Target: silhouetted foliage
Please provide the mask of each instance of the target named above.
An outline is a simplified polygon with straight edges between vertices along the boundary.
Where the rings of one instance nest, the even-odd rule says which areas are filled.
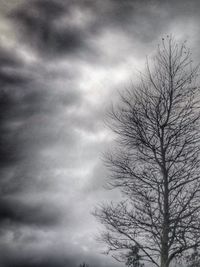
[[[79,267],[89,267],[89,265],[85,263],[82,263],[82,265],[81,263]]]
[[[126,266],[131,267],[142,267],[145,265],[139,261],[141,261],[141,257],[139,253],[139,247],[137,246],[133,246],[135,247],[132,247],[130,251],[125,255],[126,262]]]
[[[187,267],[200,267],[200,254],[197,248],[196,247],[194,248],[192,253],[186,257],[186,259]]]

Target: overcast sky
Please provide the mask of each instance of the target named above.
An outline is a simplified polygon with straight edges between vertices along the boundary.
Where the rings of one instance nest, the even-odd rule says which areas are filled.
[[[102,163],[102,154],[113,147],[113,136],[104,123],[107,111],[112,102],[117,101],[119,91],[137,81],[140,71],[144,70],[146,56],[151,56],[163,36],[171,34],[179,41],[187,40],[187,45],[191,48],[195,62],[200,60],[199,44],[200,40],[200,1],[196,0],[158,1],[148,0],[37,0],[0,0],[0,252],[0,267],[78,267],[81,262],[85,261],[92,267],[122,267],[109,256],[101,255],[105,245],[97,243],[95,238],[101,227],[91,214],[97,204],[103,201],[117,200],[120,196],[118,192],[107,191],[103,187],[109,174]]]

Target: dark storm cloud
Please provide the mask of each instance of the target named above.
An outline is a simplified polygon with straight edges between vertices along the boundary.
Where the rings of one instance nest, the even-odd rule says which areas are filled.
[[[0,262],[1,266],[6,267],[79,267],[80,265],[81,264],[85,262],[89,264],[89,266],[94,267],[111,267],[115,266],[109,263],[106,265],[98,259],[95,260],[94,258],[89,259],[89,261],[85,261],[84,256],[85,255],[77,255],[77,258],[72,258],[74,257],[68,256],[68,257],[61,252],[57,251],[57,253],[55,248],[55,251],[50,254],[46,251],[43,256],[36,253],[31,254],[30,255],[28,251],[26,255],[20,255],[20,253],[13,252],[12,254],[8,255],[7,256],[5,252],[3,259]],[[2,251],[3,253],[6,251]]]
[[[18,66],[21,62],[20,58],[19,58],[8,50],[7,50],[4,48],[0,48],[0,65],[1,69],[3,67],[14,67]]]
[[[43,256],[38,254],[39,253],[33,253],[32,256],[28,250],[26,254],[20,255],[20,252],[12,251],[14,252],[8,255],[6,250],[2,252],[6,253],[4,255],[0,261],[1,266],[6,267],[77,267],[79,266],[76,260],[74,259],[66,258],[64,255],[57,253],[58,255],[57,256],[55,252],[50,254],[45,252]]]
[[[73,260],[72,262],[68,260],[54,259],[50,258],[50,259],[45,258],[47,259],[41,260],[32,260],[32,263],[31,260],[22,260],[18,262],[13,263],[13,261],[10,261],[12,262],[5,265],[3,266],[6,267],[48,267],[46,266],[51,267],[76,267],[76,266],[78,267],[78,265],[74,265],[74,264]]]
[[[0,198],[0,223],[1,227],[2,227],[9,223],[9,224],[13,225],[14,224],[31,225],[39,227],[40,226],[45,227],[49,227],[56,224],[57,223],[60,216],[58,208],[54,205],[40,201],[36,203],[27,203],[23,201],[17,200],[11,197],[9,198]]]
[[[27,40],[32,46],[49,55],[61,54],[66,53],[73,53],[77,51],[80,47],[84,46],[85,32],[81,31],[81,29],[71,24],[70,21],[66,24],[63,24],[60,20],[65,16],[70,16],[70,1],[66,1],[40,0],[34,1],[29,1],[16,10],[10,15],[18,24],[18,30],[23,33]]]
[[[168,17],[163,16],[161,21],[162,14],[159,14],[159,1],[154,0],[150,1],[129,0],[125,1],[112,0],[104,1],[98,0],[94,1],[90,0],[78,1],[33,0],[27,1],[9,15],[15,22],[19,33],[32,48],[35,48],[44,55],[51,56],[66,55],[71,55],[79,57],[85,57],[86,60],[97,59],[101,60],[103,56],[94,46],[91,41],[104,32],[104,30],[108,30],[112,33],[113,30],[125,32],[131,39],[149,42],[155,39],[166,25]]]
[[[21,159],[22,154],[21,151],[21,144],[18,144],[15,139],[16,134],[16,130],[10,130],[8,124],[17,118],[16,112],[18,113],[21,106],[19,102],[17,105],[17,101],[15,97],[16,92],[11,93],[11,87],[15,88],[18,86],[26,86],[31,79],[31,77],[27,77],[26,73],[19,70],[22,69],[22,63],[16,56],[16,55],[5,49],[1,48],[0,51],[0,87],[1,85],[0,94],[0,130],[1,134],[0,139],[0,166],[5,167],[11,165]]]
[[[92,1],[92,0],[75,1],[63,0],[30,0],[25,2],[8,15],[15,23],[16,28],[20,36],[33,48],[38,50],[42,55],[46,55],[51,57],[60,56],[67,56],[82,57],[86,60],[104,60],[106,64],[106,59],[102,53],[95,48],[93,41],[106,30],[112,34],[113,30],[124,33],[134,42],[142,44],[146,43],[150,43],[164,33],[168,33],[168,28],[172,20],[177,20],[181,17],[185,16],[198,15],[198,5],[194,0],[189,3],[188,2],[178,1],[174,5],[173,1],[145,0],[141,1],[137,0],[128,0],[124,1],[114,0],[103,1],[99,0]]]
[[[29,95],[26,91],[29,79],[21,79],[21,75],[6,77],[2,71],[3,68],[22,69],[20,64],[15,59],[13,54],[1,61],[0,74],[1,91],[0,94],[0,129],[1,133],[0,138],[0,162],[1,172],[0,186],[1,196],[7,195],[11,193],[14,195],[18,192],[17,188],[25,186],[20,181],[23,176],[28,176],[28,173],[21,172],[19,177],[15,169],[15,174],[10,177],[7,174],[14,168],[20,169],[20,166],[27,156],[27,145],[32,145],[26,143],[26,140],[22,138],[23,134],[22,132],[23,124],[27,121],[29,117],[34,115],[34,111],[36,111],[38,106],[37,97],[34,100],[34,95],[31,91],[32,96],[31,104],[29,99]],[[43,221],[46,223],[55,220],[53,214],[52,216],[48,214],[48,210],[40,205],[42,204],[35,205],[22,203],[15,201],[7,201],[2,197],[0,198],[0,224],[28,223],[33,224],[34,220],[39,224]],[[2,52],[1,54],[3,59],[6,54]],[[22,75],[23,75],[23,71],[21,69]]]
[[[6,246],[3,247],[0,245],[2,257],[0,259],[0,266],[5,267],[79,267],[81,263],[88,263],[92,267],[121,267],[121,264],[113,264],[109,262],[106,262],[99,257],[94,255],[89,255],[86,260],[86,256],[83,254],[78,254],[75,252],[73,256],[69,254],[69,250],[63,251],[61,247],[56,245],[50,248],[52,251],[44,251],[40,252],[37,250],[32,250],[32,251],[28,249],[22,250],[20,248],[16,249],[10,248],[10,250],[7,248],[5,249]]]
[[[4,265],[4,267],[48,267],[46,266],[51,267],[76,267],[76,266],[78,267],[78,265],[74,265],[73,260],[72,262],[68,260],[52,259],[53,258],[47,259],[48,258],[41,260],[32,260],[32,263],[30,259],[26,260],[19,260],[17,263],[16,260],[13,264],[13,261],[9,262]]]
[[[1,87],[7,85],[18,85],[23,84],[29,81],[30,81],[30,77],[28,77],[26,73],[21,72],[19,69],[23,67],[23,63],[18,56],[13,53],[12,54],[9,50],[2,47],[0,47],[0,85]],[[2,96],[3,93],[1,92],[0,98],[2,99],[5,96]]]
[[[5,235],[8,231],[17,229],[21,225],[32,227],[43,227],[56,225],[63,219],[63,214],[58,206],[51,202],[47,194],[47,200],[42,199],[37,201],[37,191],[47,190],[48,186],[48,178],[37,165],[45,165],[45,158],[41,164],[38,155],[42,150],[52,144],[56,146],[63,142],[63,137],[60,141],[58,130],[52,130],[52,125],[48,126],[50,121],[56,125],[57,121],[55,117],[55,112],[66,107],[75,105],[81,101],[81,96],[71,85],[66,92],[62,91],[59,94],[60,87],[53,86],[53,81],[55,77],[52,78],[48,68],[40,66],[34,67],[34,64],[30,66],[25,63],[22,58],[20,59],[16,51],[1,48],[0,54],[0,82],[1,86],[0,93],[0,129],[1,133],[0,138],[0,191],[1,195],[0,202],[0,225],[4,229],[1,235]],[[66,139],[66,145],[68,142],[68,149],[74,143],[76,135],[69,129],[71,134]],[[27,197],[22,198],[26,193]]]
[[[27,187],[33,186],[36,181],[34,176],[38,176],[40,171],[40,170],[34,166],[39,162],[37,155],[45,148],[49,146],[63,146],[63,141],[69,150],[76,140],[76,135],[71,128],[69,124],[69,131],[65,131],[66,136],[60,136],[60,130],[56,127],[65,122],[58,122],[54,112],[64,109],[68,106],[70,107],[80,102],[80,96],[73,89],[69,90],[65,93],[60,92],[60,95],[57,95],[55,88],[51,88],[46,82],[44,85],[37,81],[35,81],[28,85],[27,82],[19,87],[18,85],[14,86],[10,84],[2,88],[2,93],[0,99],[0,127],[1,131],[0,144],[0,156],[1,178],[0,182],[1,186],[0,190],[2,194],[15,194],[27,190]],[[43,165],[46,161],[44,158],[44,160]]]

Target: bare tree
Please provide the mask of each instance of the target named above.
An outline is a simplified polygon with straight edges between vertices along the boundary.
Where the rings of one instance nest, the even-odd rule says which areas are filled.
[[[158,48],[152,68],[147,62],[147,73],[142,76],[139,84],[121,94],[121,100],[117,106],[113,107],[110,113],[110,126],[117,135],[117,148],[106,157],[106,163],[110,171],[110,177],[109,184],[111,188],[117,188],[121,190],[123,198],[116,204],[103,204],[93,213],[107,228],[101,235],[101,239],[108,244],[108,252],[119,260],[125,260],[127,253],[135,246],[139,247],[140,257],[145,261],[149,261],[157,266],[168,267],[171,262],[188,250],[200,246],[200,160],[199,156],[200,146],[200,134],[199,123],[200,119],[199,104],[199,88],[196,84],[198,67],[192,67],[192,63],[190,50],[186,48],[185,43],[177,44],[173,38],[167,37]]]

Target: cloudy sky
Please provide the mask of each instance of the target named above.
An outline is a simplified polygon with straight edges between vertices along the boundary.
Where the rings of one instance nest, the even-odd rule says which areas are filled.
[[[113,136],[104,123],[107,111],[112,102],[117,101],[119,91],[137,81],[140,71],[144,70],[146,56],[151,56],[162,37],[171,34],[179,41],[186,40],[193,53],[194,60],[200,61],[199,43],[200,39],[200,2],[193,0],[162,1],[155,0],[5,0],[0,0],[0,203],[0,267],[76,267],[85,260],[91,267],[122,267],[109,256],[101,255],[105,245],[97,243],[96,236],[101,227],[91,214],[97,204],[103,201],[117,200],[120,196],[118,192],[106,191],[103,186],[109,174],[102,163],[102,154],[113,146]]]

